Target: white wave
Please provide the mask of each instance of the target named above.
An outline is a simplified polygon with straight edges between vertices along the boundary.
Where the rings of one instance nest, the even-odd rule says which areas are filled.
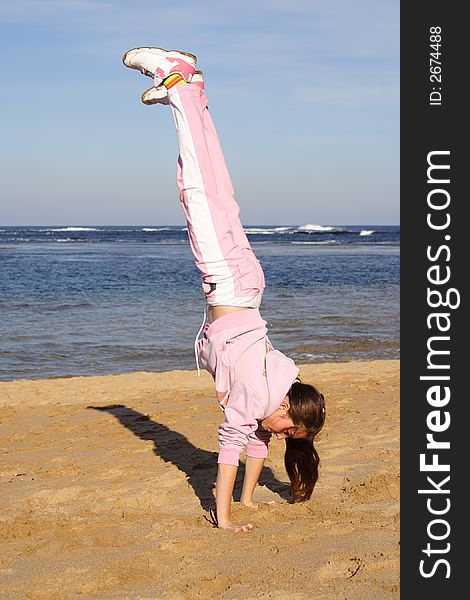
[[[324,241],[292,241],[291,244],[304,245],[328,245],[340,243],[339,242],[338,240],[326,240]]]
[[[334,231],[337,229],[336,228],[329,226],[325,226],[313,224],[307,224],[305,225],[300,226],[296,229],[299,231],[316,231],[321,232],[330,231]]]
[[[301,359],[306,358],[312,358],[316,359],[320,358],[324,358],[330,355],[325,354],[315,354],[307,352],[303,352],[305,353],[297,353],[297,358]]]
[[[291,230],[291,227],[285,226],[278,226],[280,227],[269,228],[245,227],[244,230],[246,234],[256,234],[267,235],[280,234],[285,233]]]
[[[56,242],[71,242],[75,241],[74,239],[70,238],[59,238],[61,239],[57,239]]]
[[[143,228],[142,231],[148,232],[152,232],[167,231],[171,229],[167,227],[162,227],[160,228]]]
[[[160,245],[186,245],[188,244],[188,240],[187,239],[184,239],[180,240],[161,240],[157,242]]]
[[[96,228],[84,227],[80,227],[68,226],[70,227],[58,228],[53,228],[42,230],[40,231],[50,231],[54,232],[69,231],[98,231],[98,229]]]
[[[266,229],[256,228],[244,228],[245,233],[248,234],[257,234],[270,235],[274,234],[274,231]]]
[[[375,234],[375,230],[361,230],[359,234],[361,236],[368,236],[373,234],[374,232]]]

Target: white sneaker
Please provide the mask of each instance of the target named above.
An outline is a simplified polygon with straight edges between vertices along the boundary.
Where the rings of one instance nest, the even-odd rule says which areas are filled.
[[[161,104],[168,105],[169,103],[168,94],[168,90],[163,84],[157,87],[153,86],[144,92],[141,97],[142,102],[147,105]]]
[[[122,59],[125,66],[139,70],[146,75],[154,78],[156,88],[167,77],[172,74],[179,73],[186,81],[190,82],[195,69],[197,57],[192,54],[175,50],[168,51],[160,48],[155,48],[145,47],[143,48],[135,48],[125,53]]]
[[[199,70],[195,71],[191,80],[191,84],[195,84],[196,85],[202,89],[204,89],[204,85],[203,72]]]
[[[161,104],[168,105],[169,103],[168,97],[168,93],[166,88],[163,84],[158,87],[154,86],[144,92],[141,97],[142,102],[147,105]],[[203,75],[202,71],[195,71],[192,77],[191,82],[192,85],[196,85],[202,89],[204,89],[204,84]]]

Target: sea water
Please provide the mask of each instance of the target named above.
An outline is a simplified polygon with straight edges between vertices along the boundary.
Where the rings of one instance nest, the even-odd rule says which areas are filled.
[[[193,262],[185,228],[181,226],[64,226],[0,227],[0,380],[7,380],[181,369],[194,369],[194,338],[201,324],[204,307],[200,276]],[[247,226],[245,230],[265,273],[266,287],[260,312],[268,324],[269,336],[274,346],[299,363],[399,358],[399,226],[326,226],[306,225]]]

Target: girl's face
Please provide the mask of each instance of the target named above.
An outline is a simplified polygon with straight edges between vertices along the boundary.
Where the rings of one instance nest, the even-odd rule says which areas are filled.
[[[261,421],[263,428],[273,434],[279,439],[283,439],[287,437],[298,438],[303,438],[307,436],[307,431],[301,427],[295,425],[288,413],[290,406],[289,398],[286,396],[274,413]]]

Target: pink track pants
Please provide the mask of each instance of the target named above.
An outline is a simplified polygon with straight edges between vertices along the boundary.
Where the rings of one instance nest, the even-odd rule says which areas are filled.
[[[265,284],[263,271],[251,248],[239,218],[239,208],[234,198],[234,192],[215,127],[209,113],[207,99],[202,89],[196,85],[184,84],[175,86],[169,90],[169,101],[176,127],[180,154],[178,159],[177,180],[182,205],[187,221],[189,241],[197,266],[202,274],[203,288],[209,306],[223,305],[259,308]]]

